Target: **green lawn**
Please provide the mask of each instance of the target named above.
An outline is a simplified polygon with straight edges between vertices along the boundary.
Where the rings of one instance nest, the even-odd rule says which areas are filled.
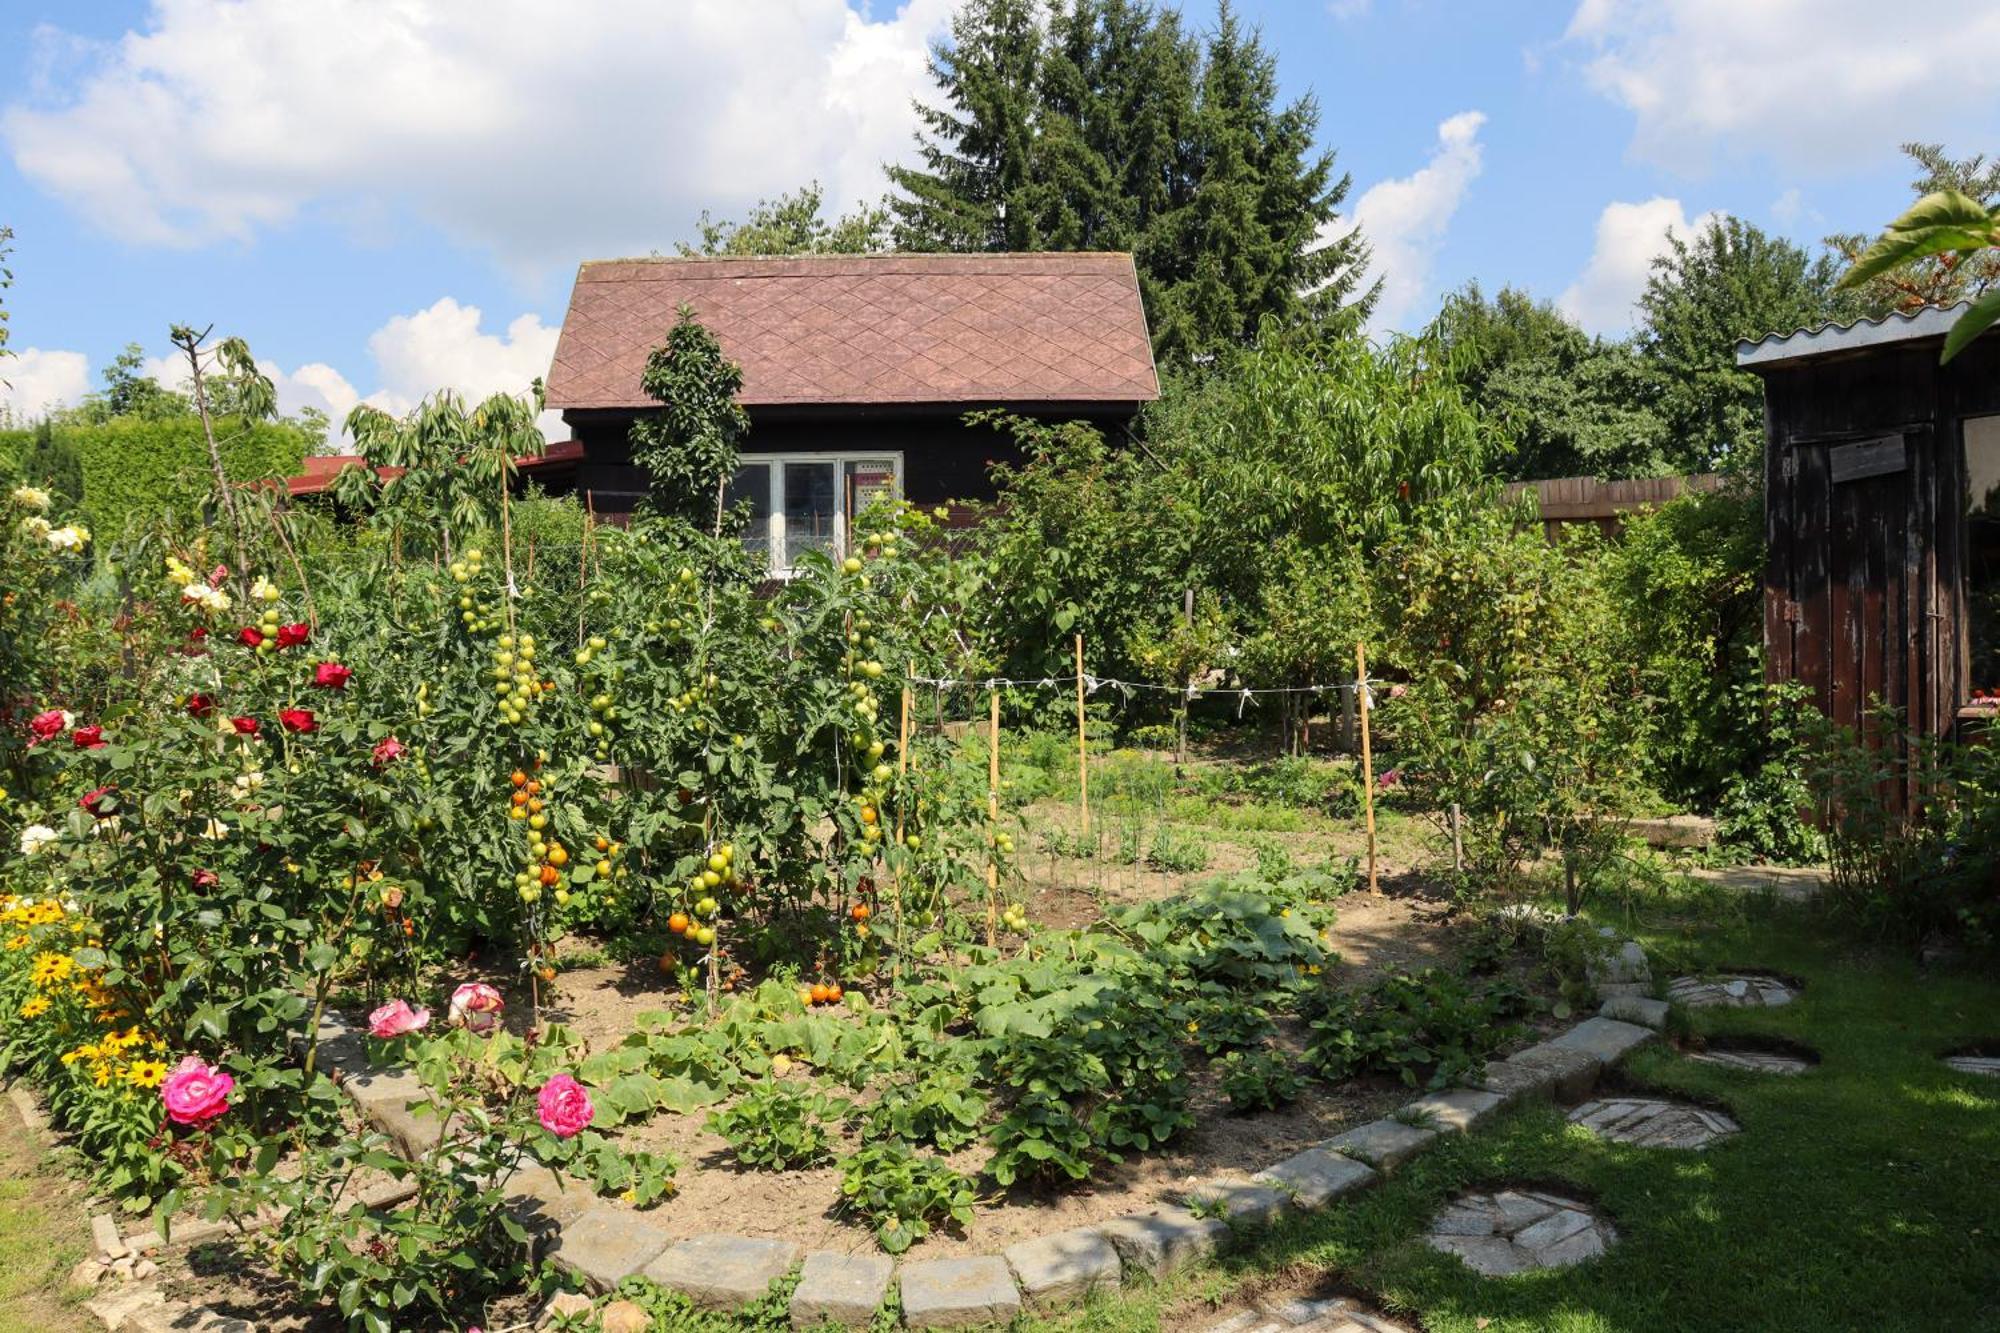
[[[1567,1126],[1553,1109],[1526,1109],[1425,1155],[1375,1193],[1279,1232],[1217,1273],[1196,1275],[1065,1322],[1091,1329],[1200,1328],[1202,1296],[1223,1303],[1232,1287],[1280,1276],[1333,1291],[1370,1293],[1388,1310],[1433,1333],[1704,1330],[2000,1330],[2000,1082],[1952,1073],[1935,1059],[1942,1050],[2000,1033],[2000,983],[1967,974],[1921,974],[1910,962],[1864,953],[1791,913],[1713,930],[1671,920],[1620,922],[1669,961],[1718,967],[1760,965],[1803,978],[1807,989],[1791,1007],[1762,1011],[1701,1011],[1692,1017],[1697,1032],[1777,1035],[1806,1043],[1823,1057],[1817,1070],[1788,1079],[1699,1065],[1657,1046],[1628,1063],[1631,1084],[1685,1093],[1729,1109],[1746,1131],[1700,1154],[1610,1146]],[[1619,1227],[1622,1242],[1603,1258],[1570,1270],[1486,1281],[1419,1241],[1428,1217],[1457,1191],[1507,1182],[1543,1183],[1594,1201]]]
[[[70,1269],[85,1256],[88,1247],[84,1208],[79,1189],[44,1165],[12,1106],[0,1102],[0,1333],[82,1333],[96,1325],[77,1305],[77,1293],[65,1290]]]

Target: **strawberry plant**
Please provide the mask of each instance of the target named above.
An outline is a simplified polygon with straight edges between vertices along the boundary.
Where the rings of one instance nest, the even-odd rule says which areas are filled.
[[[816,1090],[784,1083],[768,1082],[752,1086],[732,1105],[709,1116],[704,1127],[726,1140],[742,1165],[762,1170],[789,1170],[820,1165],[833,1159],[828,1122],[837,1122],[852,1111],[851,1103]]]
[[[972,1181],[938,1159],[915,1153],[905,1142],[894,1138],[866,1144],[840,1162],[843,1205],[873,1225],[883,1250],[899,1254],[930,1233],[933,1222],[947,1222],[962,1228],[972,1222],[975,1197]]]
[[[1280,1052],[1266,1048],[1253,1050],[1233,1050],[1223,1059],[1221,1070],[1221,1086],[1234,1111],[1247,1112],[1275,1109],[1295,1101],[1304,1088],[1306,1080],[1289,1059]]]
[[[1476,986],[1464,976],[1429,967],[1418,972],[1390,974],[1364,992],[1321,990],[1306,1010],[1312,1036],[1304,1062],[1328,1082],[1370,1073],[1392,1074],[1411,1086],[1443,1087],[1479,1077],[1489,1054],[1518,1039],[1530,1002],[1526,993],[1510,981],[1492,980]]]

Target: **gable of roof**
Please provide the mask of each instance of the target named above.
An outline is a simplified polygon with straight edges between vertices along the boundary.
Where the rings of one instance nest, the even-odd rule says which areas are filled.
[[[1967,306],[1966,301],[1949,306],[1924,306],[1911,311],[1898,311],[1875,317],[1857,319],[1845,324],[1833,322],[1783,333],[1769,333],[1756,340],[1740,339],[1736,349],[1736,365],[1753,370],[1835,353],[1933,338],[1943,338]]]
[[[682,304],[690,306],[744,373],[739,401],[746,407],[814,404],[1139,403],[1157,398],[1159,390],[1134,264],[1127,253],[1039,253],[1025,254],[824,256],[756,259],[669,259],[586,262],[579,270],[547,383],[547,405],[557,409],[653,408],[640,383],[648,354],[665,340]]]

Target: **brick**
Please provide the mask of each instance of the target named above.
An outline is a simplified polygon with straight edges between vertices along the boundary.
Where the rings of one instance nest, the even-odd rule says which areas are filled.
[[[643,1269],[644,1276],[661,1285],[683,1293],[699,1308],[728,1311],[741,1309],[766,1295],[771,1284],[798,1264],[805,1253],[799,1245],[783,1241],[708,1232],[673,1244]]]
[[[1576,1101],[1588,1096],[1602,1067],[1600,1061],[1585,1051],[1542,1043],[1519,1052],[1505,1060],[1489,1064],[1480,1085],[1483,1090],[1497,1093],[1508,1103],[1526,1098]]]
[[[1358,1159],[1387,1174],[1437,1137],[1437,1130],[1409,1126],[1393,1120],[1384,1119],[1367,1123],[1327,1141],[1319,1146]]]
[[[1400,1112],[1415,1116],[1443,1133],[1464,1133],[1505,1104],[1505,1099],[1498,1093],[1468,1089],[1457,1089],[1428,1095],[1402,1107]]]
[[[1582,1051],[1604,1065],[1614,1064],[1635,1048],[1655,1039],[1656,1034],[1648,1028],[1606,1017],[1592,1017],[1547,1043],[1556,1048]]]
[[[806,1328],[825,1322],[851,1327],[869,1326],[886,1296],[895,1269],[894,1260],[878,1255],[816,1252],[805,1257],[800,1279],[789,1308],[794,1328]]]
[[[904,1323],[909,1328],[940,1328],[1009,1323],[1021,1310],[1021,1297],[1006,1261],[996,1255],[972,1258],[919,1261],[904,1264],[901,1274],[901,1293]]]
[[[1606,999],[1600,1010],[1600,1016],[1657,1030],[1664,1029],[1670,1007],[1667,1001],[1639,996],[1615,996]]]
[[[1116,1218],[1092,1228],[1113,1244],[1126,1274],[1141,1273],[1156,1279],[1213,1256],[1229,1236],[1227,1224],[1219,1219],[1198,1219],[1183,1213],[1165,1214],[1133,1214]]]
[[[1350,1192],[1371,1186],[1378,1178],[1377,1171],[1358,1160],[1316,1147],[1276,1163],[1253,1176],[1253,1180],[1271,1183],[1290,1192],[1296,1207],[1314,1211]]]
[[[667,1248],[667,1238],[641,1215],[600,1203],[594,1204],[574,1222],[563,1227],[549,1253],[559,1267],[578,1276],[595,1292],[610,1292],[620,1281],[641,1271]]]
[[[1189,1194],[1189,1206],[1215,1205],[1225,1220],[1239,1225],[1268,1226],[1278,1221],[1289,1208],[1289,1194],[1268,1183],[1247,1183],[1221,1181],[1200,1185]]]
[[[1006,1250],[1003,1255],[1032,1310],[1042,1312],[1080,1303],[1094,1290],[1116,1291],[1121,1286],[1121,1263],[1116,1249],[1104,1235],[1090,1229],[1076,1229],[1017,1243]]]

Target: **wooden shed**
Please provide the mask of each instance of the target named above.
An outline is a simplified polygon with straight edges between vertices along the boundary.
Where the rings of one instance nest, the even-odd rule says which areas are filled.
[[[1766,404],[1765,478],[1767,549],[1764,632],[1768,679],[1802,682],[1835,721],[1862,728],[1875,699],[1895,706],[1918,733],[1945,736],[1976,716],[1991,716],[2000,682],[2000,442],[2000,331],[1981,337],[1947,365],[1939,362],[1942,339],[1960,309],[1931,309],[1774,336],[1738,345],[1737,364],[1763,378]]]

